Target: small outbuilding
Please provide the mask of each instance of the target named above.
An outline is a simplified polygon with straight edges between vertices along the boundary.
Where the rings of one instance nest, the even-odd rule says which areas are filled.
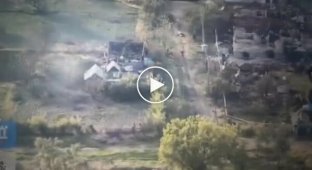
[[[84,73],[85,87],[87,91],[92,92],[97,92],[102,89],[102,88],[104,84],[105,75],[103,70],[98,65],[94,64],[93,66]]]
[[[105,67],[106,75],[107,80],[108,79],[117,79],[121,78],[122,74],[122,70],[120,65],[116,62],[114,61],[109,62]]]

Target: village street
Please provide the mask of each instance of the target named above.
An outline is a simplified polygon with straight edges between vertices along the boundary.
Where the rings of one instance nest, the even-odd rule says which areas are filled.
[[[176,84],[178,91],[179,95],[187,101],[193,108],[194,112],[189,114],[198,114],[208,116],[210,117],[213,116],[212,111],[215,109],[210,100],[210,99],[205,96],[206,90],[205,92],[206,83],[205,79],[202,79],[201,82],[198,82],[198,76],[196,79],[198,68],[204,66],[201,54],[197,53],[200,49],[200,45],[195,43],[191,35],[183,31],[183,36],[177,35],[180,29],[187,27],[187,24],[183,18],[185,14],[183,11],[190,11],[198,8],[198,4],[189,2],[177,1],[178,2],[173,2],[172,1],[168,10],[176,19],[175,25],[173,29],[175,33],[173,34],[169,34],[175,43],[175,47],[172,49],[173,54],[173,58],[176,67],[174,75],[175,81],[179,83]]]

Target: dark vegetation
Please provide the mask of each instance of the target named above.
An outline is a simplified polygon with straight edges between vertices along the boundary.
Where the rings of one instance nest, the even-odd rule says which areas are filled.
[[[91,129],[93,128],[88,127],[86,128],[82,126],[81,118],[77,117],[73,117],[59,116],[51,120],[46,116],[44,115],[38,115],[30,117],[26,122],[22,122],[18,123],[18,130],[19,128],[18,134],[21,138],[26,137],[54,137],[71,136],[75,136],[85,134],[93,133],[95,131]]]
[[[117,83],[105,85],[104,89],[103,90],[104,96],[107,96],[116,101],[121,102],[136,102],[142,100],[137,91],[136,84],[137,83],[124,82],[120,82],[122,83]],[[142,95],[148,97],[150,96],[149,90],[149,86],[145,85],[147,86],[142,86],[140,87]]]

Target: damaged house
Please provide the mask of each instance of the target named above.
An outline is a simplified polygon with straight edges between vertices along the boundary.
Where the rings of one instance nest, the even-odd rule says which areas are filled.
[[[144,46],[144,44],[140,42],[136,42],[130,41],[122,42],[110,41],[108,44],[107,56],[109,59],[120,60],[132,60],[134,59],[139,60],[143,60],[145,56],[146,54],[147,56],[147,50]]]
[[[134,75],[138,76],[143,70],[149,66],[155,65],[154,64],[153,60],[147,57],[147,50],[142,43],[138,42],[127,41],[125,42],[121,42],[109,41],[107,51],[105,52],[105,56],[101,61],[94,65],[84,73],[84,79],[86,82],[87,89],[96,89],[101,88],[105,82],[114,82],[119,81],[122,77],[126,77],[128,75]]]

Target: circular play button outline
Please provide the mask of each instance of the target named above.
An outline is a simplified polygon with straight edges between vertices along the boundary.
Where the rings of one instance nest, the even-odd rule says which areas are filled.
[[[169,71],[163,68],[164,67],[156,66],[153,66],[149,67],[142,71],[138,77],[137,80],[136,87],[137,85],[137,90],[141,98],[145,101],[151,104],[157,104],[162,103],[169,99],[171,96],[174,90],[174,81],[172,76]],[[139,89],[139,81],[142,75],[146,72],[152,69],[160,69],[168,74],[171,80],[171,84],[172,84],[171,90],[168,96],[164,99],[160,101],[154,101],[154,102],[147,99],[142,95]]]

